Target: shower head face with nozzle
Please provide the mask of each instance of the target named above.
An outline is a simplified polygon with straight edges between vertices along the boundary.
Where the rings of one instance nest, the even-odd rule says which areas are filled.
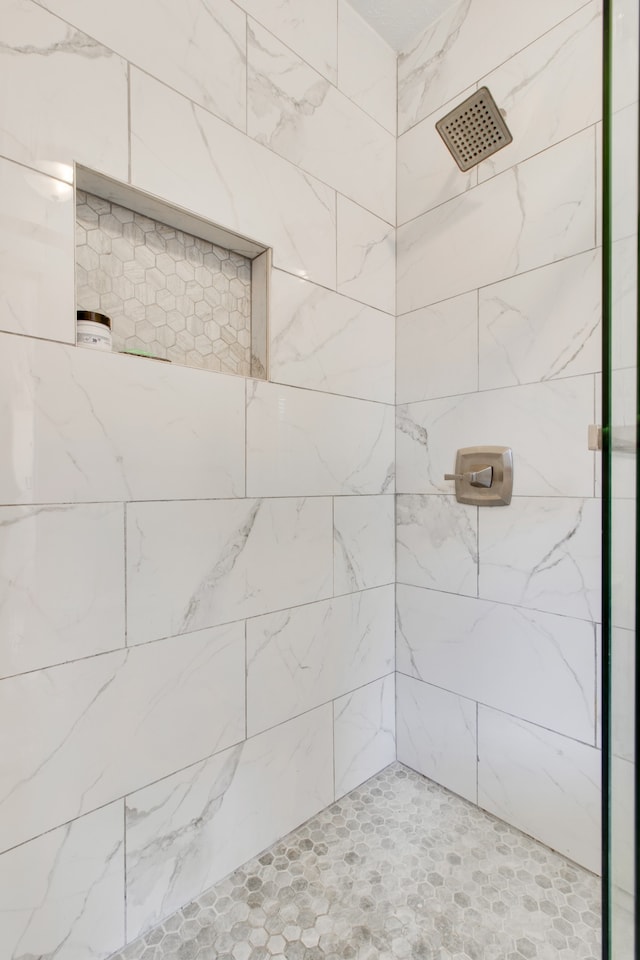
[[[513,138],[500,111],[487,87],[482,87],[437,122],[435,126],[461,171],[466,171],[509,144]]]

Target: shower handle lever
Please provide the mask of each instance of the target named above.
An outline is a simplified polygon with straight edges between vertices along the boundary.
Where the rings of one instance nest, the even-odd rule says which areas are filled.
[[[493,480],[493,468],[490,466],[478,466],[477,468],[466,473],[456,474],[444,474],[444,480],[460,480],[468,482],[471,486],[490,488]]]

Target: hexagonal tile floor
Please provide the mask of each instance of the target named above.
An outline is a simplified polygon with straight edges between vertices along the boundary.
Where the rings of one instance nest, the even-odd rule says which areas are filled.
[[[537,842],[399,764],[395,763],[274,845],[117,955],[117,960],[350,960],[593,960],[600,957],[600,887],[598,879]]]

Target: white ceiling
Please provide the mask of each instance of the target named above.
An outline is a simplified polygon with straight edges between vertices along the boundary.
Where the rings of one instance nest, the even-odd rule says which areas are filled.
[[[392,47],[398,51],[406,47],[414,37],[432,23],[448,8],[454,5],[454,0],[349,0],[350,3],[363,17]]]

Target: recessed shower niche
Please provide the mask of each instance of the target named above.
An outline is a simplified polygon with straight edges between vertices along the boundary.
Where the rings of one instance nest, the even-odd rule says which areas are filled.
[[[80,311],[95,311],[110,317],[114,352],[138,355],[212,371],[267,379],[267,327],[270,250],[157,198],[78,166],[76,170],[76,308]]]

